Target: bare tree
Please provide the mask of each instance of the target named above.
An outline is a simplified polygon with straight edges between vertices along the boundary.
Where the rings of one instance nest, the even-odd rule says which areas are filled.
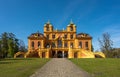
[[[25,44],[26,43],[22,42],[24,41],[19,39],[19,51],[23,51],[21,52],[26,51]]]
[[[106,57],[111,57],[111,55],[112,51],[111,53],[113,43],[111,39],[109,38],[111,37],[109,33],[103,33],[102,38],[103,39],[98,39],[100,46],[101,51],[104,53],[105,53]]]

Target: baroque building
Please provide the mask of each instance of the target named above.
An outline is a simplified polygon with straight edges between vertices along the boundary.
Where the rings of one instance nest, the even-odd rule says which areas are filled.
[[[69,23],[65,30],[54,29],[54,26],[48,21],[44,26],[44,32],[43,34],[39,32],[33,33],[28,37],[28,52],[24,53],[23,52],[19,52],[14,55],[15,58],[20,55],[22,55],[26,58],[28,57],[32,57],[49,58],[95,58],[97,54],[98,57],[105,57],[105,55],[101,52],[93,52],[92,49],[92,38],[89,34],[85,33],[80,33],[76,34],[76,28],[77,28],[75,24],[72,22]]]
[[[70,23],[65,30],[60,30],[54,29],[53,25],[49,22],[47,22],[44,26],[44,34],[40,33],[41,32],[32,33],[28,38],[28,51],[38,52],[38,56],[39,56],[43,58],[44,57],[48,58],[51,57],[49,58],[58,57],[67,57],[69,58],[80,57],[78,50],[80,49],[87,50],[89,52],[91,52],[92,42],[92,38],[89,34],[83,33],[76,34],[76,25],[72,22],[70,22]],[[74,50],[72,53],[70,50]],[[74,51],[76,50],[76,52],[74,52]]]

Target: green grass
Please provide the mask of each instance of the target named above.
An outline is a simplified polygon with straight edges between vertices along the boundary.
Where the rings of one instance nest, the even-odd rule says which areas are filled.
[[[44,64],[50,60],[51,59],[47,59],[33,58],[24,59],[22,58],[23,59],[20,58],[18,59],[4,59],[0,61],[0,77],[28,77],[32,74],[38,69],[44,65]]]
[[[120,59],[114,59],[110,58],[112,59],[108,58],[109,59],[105,58],[107,59],[95,58],[97,59],[69,59],[81,68],[89,73],[94,77],[120,77]]]

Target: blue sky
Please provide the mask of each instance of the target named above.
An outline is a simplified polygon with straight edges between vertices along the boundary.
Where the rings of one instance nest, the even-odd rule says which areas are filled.
[[[27,37],[32,33],[36,32],[39,30],[42,34],[43,32],[43,28],[45,23],[49,20],[51,22],[55,29],[65,29],[66,27],[69,23],[72,18],[73,22],[77,25],[77,33],[84,32],[90,34],[93,38],[93,45],[96,51],[97,50],[99,49],[98,37],[99,39],[105,31],[106,32],[110,33],[112,39],[114,44],[114,47],[120,47],[120,0],[0,0],[0,34],[4,32],[11,32],[15,34],[17,38],[21,39],[25,42],[26,46],[28,42],[27,39]]]

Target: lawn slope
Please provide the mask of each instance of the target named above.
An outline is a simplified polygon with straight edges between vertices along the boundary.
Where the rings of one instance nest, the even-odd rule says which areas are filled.
[[[105,58],[107,59],[95,58],[97,59],[70,59],[71,61],[84,70],[88,72],[94,77],[120,77],[120,59],[111,59],[107,58],[109,59]]]
[[[35,58],[29,58],[27,59],[4,59],[0,61],[0,77],[28,77],[32,74],[38,69],[44,65],[45,63],[49,61],[49,59],[45,59]]]

